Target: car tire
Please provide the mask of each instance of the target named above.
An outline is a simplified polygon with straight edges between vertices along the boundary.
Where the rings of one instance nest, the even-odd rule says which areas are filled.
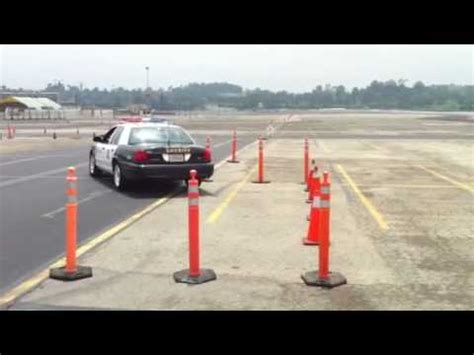
[[[89,172],[90,176],[95,177],[100,176],[101,172],[97,167],[96,164],[95,156],[92,152],[89,157]]]
[[[122,170],[119,163],[115,163],[113,169],[113,180],[114,186],[117,190],[122,191],[124,191],[127,185],[127,181],[124,177],[122,173]]]

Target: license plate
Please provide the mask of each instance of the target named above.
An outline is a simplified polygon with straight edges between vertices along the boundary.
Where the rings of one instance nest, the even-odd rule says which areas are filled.
[[[182,154],[169,154],[169,162],[184,162],[184,155]]]

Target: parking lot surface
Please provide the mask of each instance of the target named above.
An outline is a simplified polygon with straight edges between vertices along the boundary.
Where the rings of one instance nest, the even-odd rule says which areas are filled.
[[[474,309],[474,167],[473,122],[467,118],[463,120],[420,113],[336,114],[299,113],[273,119],[280,124],[275,135],[265,142],[265,175],[271,184],[251,184],[256,175],[257,149],[255,141],[239,154],[240,164],[224,164],[217,170],[213,182],[202,185],[200,198],[201,218],[201,267],[215,269],[217,281],[192,286],[174,283],[172,273],[187,267],[187,197],[184,191],[115,236],[82,256],[78,261],[93,268],[94,278],[71,283],[48,280],[35,290],[19,299],[11,309],[306,309],[332,310],[337,309]],[[317,269],[318,258],[317,247],[302,245],[301,240],[306,235],[309,206],[305,201],[307,194],[303,190],[303,137],[310,138],[310,152],[320,169],[330,172],[331,188],[331,229],[330,270],[342,273],[348,279],[348,284],[330,290],[306,286],[301,279],[301,273]],[[249,118],[242,127],[249,132],[254,123],[256,133],[262,126],[262,122],[253,123]],[[213,122],[209,127],[200,126],[199,130],[210,131],[226,124]]]
[[[134,184],[130,190],[121,194],[115,192],[111,176],[106,176],[96,179],[90,177],[88,171],[88,159],[93,131],[101,134],[107,131],[108,126],[92,127],[89,134],[76,137],[75,129],[71,129],[54,140],[50,136],[42,137],[43,127],[37,127],[34,134],[1,141],[0,168],[0,294],[4,293],[44,268],[64,253],[64,232],[65,179],[67,166],[75,166],[77,170],[79,194],[78,198],[79,206],[78,242],[82,243],[105,231],[129,216],[180,187],[180,184],[147,182],[143,184]],[[216,131],[212,136],[213,153],[215,162],[219,162],[230,154],[231,137],[232,131]],[[239,146],[242,147],[254,141],[257,133],[242,131],[239,135]],[[207,136],[189,131],[199,144],[204,144]]]

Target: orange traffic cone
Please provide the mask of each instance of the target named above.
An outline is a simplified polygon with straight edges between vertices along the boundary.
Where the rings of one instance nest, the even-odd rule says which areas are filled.
[[[346,279],[340,272],[329,272],[329,256],[330,234],[330,185],[328,172],[324,172],[320,190],[321,192],[318,198],[315,197],[315,201],[319,199],[319,216],[320,220],[319,225],[319,240],[318,257],[319,269],[314,271],[307,272],[301,276],[306,285],[311,286],[317,286],[327,288],[331,288],[343,285],[347,283]]]
[[[321,204],[320,191],[320,178],[316,171],[313,177],[312,188],[312,193],[313,195],[309,219],[310,223],[309,224],[306,238],[303,239],[303,245],[319,245],[320,216],[319,218]]]
[[[317,176],[318,168],[317,166],[314,166],[312,172],[312,177],[310,181],[310,185],[308,191],[308,197],[306,201],[306,203],[311,203],[313,200],[314,190],[316,186],[314,186],[316,180],[315,177]]]
[[[308,177],[306,181],[306,186],[304,191],[307,192],[310,190],[310,185],[312,181],[313,171],[315,165],[315,161],[313,158],[311,161],[311,168],[309,172]]]

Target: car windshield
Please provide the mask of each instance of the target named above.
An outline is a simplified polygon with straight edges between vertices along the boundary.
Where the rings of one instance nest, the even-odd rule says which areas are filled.
[[[142,127],[138,128],[132,128],[130,134],[129,143],[130,145],[147,144],[159,144],[166,145],[170,144],[177,145],[190,145],[194,143],[190,136],[186,132],[180,128],[176,127]]]

